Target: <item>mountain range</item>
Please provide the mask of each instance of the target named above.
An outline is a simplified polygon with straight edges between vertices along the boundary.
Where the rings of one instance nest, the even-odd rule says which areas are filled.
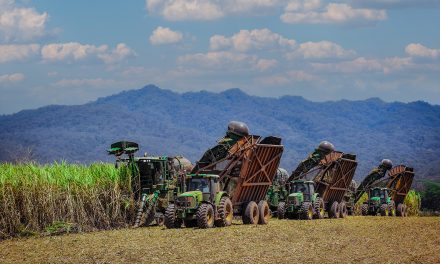
[[[159,88],[153,85],[148,85],[141,89],[124,91],[86,104],[69,106],[53,105],[33,110],[24,110],[14,114],[0,116],[0,161],[11,161],[30,158],[41,163],[49,163],[59,159],[77,163],[88,163],[96,161],[113,162],[113,157],[107,155],[106,151],[113,142],[120,140],[130,140],[140,143],[142,156],[144,152],[156,155],[184,155],[192,161],[199,159],[206,149],[214,145],[225,133],[228,121],[237,120],[247,123],[251,133],[263,136],[271,135],[280,136],[285,147],[281,165],[290,172],[303,159],[323,140],[328,140],[334,144],[337,150],[356,154],[359,163],[355,178],[359,181],[384,158],[389,158],[396,164],[404,164],[415,168],[416,179],[429,179],[440,183],[440,106],[418,101],[409,103],[393,102],[389,103],[376,98],[357,101],[346,100],[322,102],[312,102],[297,96],[285,96],[278,98],[266,98],[249,95],[236,88],[217,93],[203,91],[197,92],[177,93]]]

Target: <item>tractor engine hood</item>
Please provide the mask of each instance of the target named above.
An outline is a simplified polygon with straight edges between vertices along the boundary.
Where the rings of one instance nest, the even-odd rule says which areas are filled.
[[[198,201],[202,201],[203,197],[203,195],[201,191],[190,191],[188,192],[183,193],[177,196],[180,197],[192,197]]]

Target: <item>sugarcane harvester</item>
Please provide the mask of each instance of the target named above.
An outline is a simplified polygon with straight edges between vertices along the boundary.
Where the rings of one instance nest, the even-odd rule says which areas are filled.
[[[270,136],[265,138],[255,135],[250,135],[247,125],[241,122],[233,121],[228,124],[227,135],[220,140],[216,146],[206,151],[187,177],[186,186],[187,192],[178,195],[168,207],[165,214],[165,225],[169,228],[180,228],[183,222],[186,226],[196,226],[200,228],[209,228],[215,226],[223,227],[231,225],[233,216],[241,216],[244,224],[266,224],[270,216],[269,206],[265,198],[268,189],[272,182],[279,164],[283,150],[280,138]]]
[[[308,158],[301,162],[298,166],[292,173],[288,181],[287,186],[289,193],[286,200],[278,204],[278,218],[298,218],[310,220],[314,218],[323,219],[326,211],[330,218],[336,218],[348,216],[348,211],[344,199],[346,193],[350,187],[355,171],[357,167],[356,156],[352,154],[348,154],[340,152],[334,150],[334,146],[329,142],[323,141],[314,152],[309,155]]]
[[[164,220],[164,214],[169,202],[175,195],[184,189],[184,181],[186,173],[192,170],[193,166],[189,160],[180,156],[173,157],[163,156],[149,156],[146,154],[142,157],[135,157],[135,153],[139,150],[139,146],[136,142],[120,141],[111,145],[108,154],[116,156],[116,167],[126,166],[130,170],[131,176],[131,187],[137,207],[134,225],[133,227],[146,226],[150,225],[155,220],[158,225],[162,225]]]
[[[385,180],[379,180],[371,184],[368,190],[368,199],[361,207],[362,215],[375,215],[379,214],[383,216],[399,216],[403,217],[407,216],[407,208],[404,202],[405,198],[411,187],[414,176],[414,169],[403,165],[399,165],[389,169],[388,176]]]

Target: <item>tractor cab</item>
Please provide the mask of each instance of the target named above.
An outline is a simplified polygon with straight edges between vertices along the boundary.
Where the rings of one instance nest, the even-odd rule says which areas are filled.
[[[373,203],[377,204],[381,204],[389,202],[389,189],[376,187],[377,188],[374,188],[370,189],[369,196],[369,200]]]
[[[202,198],[205,202],[211,200],[220,189],[219,182],[219,176],[212,174],[188,174],[186,182],[186,192],[201,192]]]
[[[315,192],[315,185],[313,181],[307,181],[297,180],[290,183],[290,192],[291,196],[293,194],[300,195],[303,197],[303,201],[311,201],[312,197]]]

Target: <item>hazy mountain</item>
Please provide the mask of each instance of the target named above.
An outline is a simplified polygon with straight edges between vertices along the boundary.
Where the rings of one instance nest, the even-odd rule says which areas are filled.
[[[88,104],[73,106],[49,106],[34,110],[26,110],[12,115],[0,116],[0,160],[8,161],[29,155],[28,150],[32,149],[32,157],[40,162],[49,162],[62,159],[72,162],[112,161],[114,159],[106,155],[106,150],[112,142],[123,139],[133,140],[141,144],[142,150],[154,154],[183,154],[193,161],[199,158],[207,148],[215,144],[216,140],[224,135],[228,120],[239,120],[248,123],[252,134],[282,136],[285,149],[281,165],[290,171],[322,140],[330,140],[338,150],[357,154],[359,165],[356,178],[361,178],[383,158],[391,158],[395,164],[402,163],[415,167],[417,177],[440,180],[440,107],[423,102],[403,103],[387,103],[375,98],[362,101],[350,101],[344,100],[318,103],[306,100],[301,97],[285,96],[278,99],[250,96],[237,89],[232,89],[221,93],[201,92],[194,92],[179,94],[150,85],[138,90],[131,90],[97,100]]]

